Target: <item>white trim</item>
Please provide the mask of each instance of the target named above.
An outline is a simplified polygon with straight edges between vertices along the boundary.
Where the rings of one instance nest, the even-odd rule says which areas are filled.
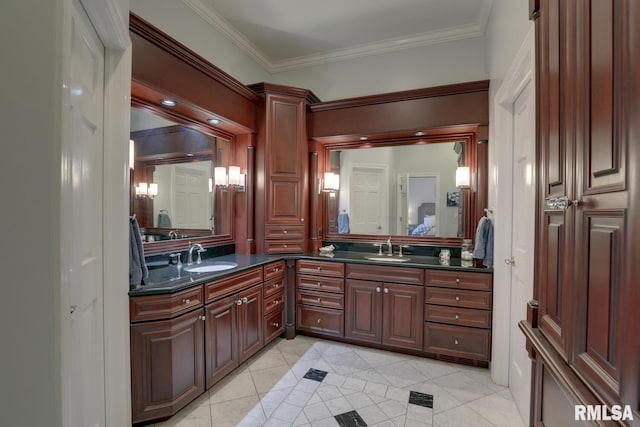
[[[513,148],[512,142],[513,128],[511,106],[529,82],[533,83],[535,66],[534,32],[533,26],[527,34],[514,59],[493,101],[495,134],[489,147],[489,187],[495,189],[490,205],[494,212],[493,216],[495,225],[494,244],[494,272],[492,354],[491,375],[494,382],[501,385],[508,385],[510,350],[510,322],[522,319],[511,319],[511,270],[502,260],[511,257],[512,228],[513,206],[512,208],[513,176],[512,164]]]
[[[258,48],[253,44],[228,22],[208,3],[202,0],[182,0],[182,2],[190,8],[205,21],[210,24],[271,73],[287,71],[339,61],[400,50],[483,36],[488,22],[492,4],[492,0],[483,0],[482,8],[476,23],[448,28],[443,30],[425,32],[404,37],[390,39],[322,52],[315,54],[297,57],[279,61],[272,61]]]

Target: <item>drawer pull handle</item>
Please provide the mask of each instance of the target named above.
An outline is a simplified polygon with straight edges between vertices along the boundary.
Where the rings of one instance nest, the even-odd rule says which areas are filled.
[[[459,320],[459,315],[457,314],[455,314],[455,319],[458,320]]]
[[[320,287],[321,287],[321,282],[317,282],[317,286]]]
[[[190,299],[186,298],[184,299],[182,299],[182,301],[183,305],[187,305],[190,304],[191,300],[190,302]]]
[[[206,320],[206,317],[202,315],[201,315],[197,317],[199,318],[198,319],[203,321]]]
[[[456,301],[460,301],[460,297],[456,295],[455,299]]]
[[[279,285],[278,284],[274,284],[273,287],[275,289],[277,289]]]
[[[318,324],[322,323],[321,322],[321,318],[318,318],[317,321]]]
[[[456,278],[455,282],[458,283],[460,283],[460,279],[458,278]]]
[[[384,288],[384,293],[387,294],[389,293],[389,289],[388,288]]]
[[[273,326],[276,328],[280,327],[279,326],[279,323],[277,322],[273,322],[272,325]]]
[[[320,297],[318,297],[317,300],[318,303],[321,303],[322,301]]]
[[[459,341],[456,339],[454,339],[454,344],[457,345],[459,344]]]
[[[281,302],[279,300],[274,300],[274,305],[277,305]]]
[[[375,289],[377,293],[380,293],[381,292],[381,288],[380,287],[376,287],[376,289]]]
[[[317,266],[316,269],[317,271],[321,271],[323,269],[319,266]]]
[[[286,244],[283,245],[284,248],[288,248],[288,245]]]
[[[278,272],[279,270],[279,268],[275,267],[277,268],[273,268],[272,271],[274,272]]]
[[[283,230],[283,234],[288,234],[288,231],[287,230]]]
[[[242,299],[237,299],[235,303],[239,306],[242,305],[243,302]]]

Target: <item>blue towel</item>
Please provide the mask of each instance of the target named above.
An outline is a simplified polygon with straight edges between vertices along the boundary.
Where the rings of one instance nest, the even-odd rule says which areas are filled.
[[[160,211],[158,215],[157,222],[157,227],[160,228],[172,228],[171,221],[169,214],[165,211]]]
[[[129,226],[130,238],[129,265],[130,269],[130,286],[137,286],[141,284],[144,279],[148,278],[148,269],[145,261],[143,245],[139,225],[135,216],[130,218]]]
[[[343,211],[343,212],[339,213],[337,220],[338,229],[338,233],[341,234],[346,234],[350,233],[349,222],[349,217],[347,213]]]
[[[482,217],[478,224],[476,232],[476,241],[473,254],[473,258],[478,259],[482,259],[484,267],[492,267],[493,263],[493,235],[494,233],[492,221],[486,217]]]
[[[412,236],[427,236],[427,235],[432,228],[435,226],[431,225],[427,225],[423,223],[420,223],[411,233]]]

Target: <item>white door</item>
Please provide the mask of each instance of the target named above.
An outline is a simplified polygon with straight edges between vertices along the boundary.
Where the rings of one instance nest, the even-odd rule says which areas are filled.
[[[522,416],[526,420],[529,416],[531,377],[531,363],[526,351],[524,336],[517,326],[518,321],[526,318],[526,306],[533,296],[533,286],[535,187],[533,176],[533,170],[535,163],[535,102],[533,81],[529,81],[513,103],[513,190],[512,201],[513,207],[512,228],[511,307],[509,385],[512,394]]]
[[[71,22],[70,97],[64,124],[67,134],[62,145],[61,233],[60,237],[62,252],[62,301],[61,348],[63,425],[71,427],[105,426],[105,397],[103,265],[103,144],[104,48],[79,2],[74,1]]]
[[[352,171],[350,187],[350,205],[351,203],[350,225],[351,233],[358,234],[388,234],[388,202],[385,188],[386,182],[385,178],[386,174],[385,170],[381,168],[363,167],[354,167]]]
[[[195,229],[208,229],[210,225],[209,221],[210,215],[207,213],[211,210],[206,206],[209,199],[208,186],[208,179],[211,174],[206,174],[204,170],[192,168],[176,166],[174,169],[174,176],[173,180],[175,200],[174,201],[174,209],[176,213],[176,219],[173,227]]]

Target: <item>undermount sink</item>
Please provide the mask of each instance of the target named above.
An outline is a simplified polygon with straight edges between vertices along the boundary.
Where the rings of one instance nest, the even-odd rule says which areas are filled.
[[[365,258],[369,260],[376,261],[387,262],[400,263],[407,262],[411,260],[412,259],[404,257],[384,256],[377,255],[373,256],[366,256]]]
[[[225,261],[218,261],[213,263],[209,263],[205,265],[194,265],[186,267],[184,270],[188,272],[195,273],[202,273],[223,271],[237,267],[237,263]]]

